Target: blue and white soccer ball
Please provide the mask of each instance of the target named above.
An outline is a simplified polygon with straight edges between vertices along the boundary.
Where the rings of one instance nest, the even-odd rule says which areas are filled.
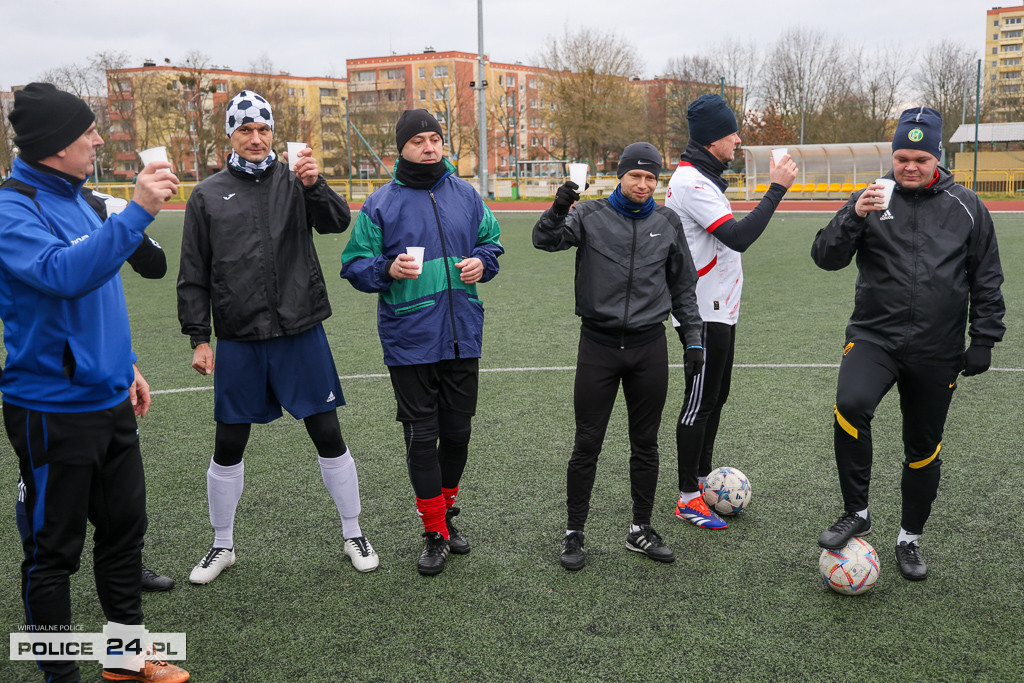
[[[720,515],[734,515],[739,513],[748,505],[752,495],[752,489],[748,479],[739,469],[728,467],[720,467],[709,472],[703,491],[703,497],[706,504]]]
[[[826,549],[821,552],[819,559],[819,569],[825,584],[835,592],[846,595],[856,595],[868,592],[875,584],[881,571],[877,554],[871,545],[861,538],[854,537],[843,548],[835,550]]]

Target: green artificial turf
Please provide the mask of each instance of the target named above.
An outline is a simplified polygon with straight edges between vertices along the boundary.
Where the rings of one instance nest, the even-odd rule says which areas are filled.
[[[314,450],[301,424],[289,417],[254,428],[246,456],[246,481],[234,528],[238,563],[208,586],[191,586],[186,577],[211,542],[204,477],[213,445],[212,380],[192,371],[190,346],[177,327],[174,288],[182,215],[162,214],[150,232],[167,249],[171,271],[162,281],[144,281],[126,269],[123,274],[140,367],[157,394],[140,430],[147,475],[149,521],[144,562],[179,582],[171,593],[144,595],[145,624],[151,631],[188,633],[188,661],[194,681],[655,681],[890,680],[1013,681],[1024,678],[1024,597],[1016,561],[1024,544],[1020,431],[1022,348],[1020,264],[1024,255],[1024,217],[1015,213],[996,217],[1006,279],[1007,336],[993,354],[994,371],[960,381],[943,439],[943,483],[921,546],[931,571],[923,583],[900,579],[892,553],[899,522],[900,416],[894,392],[876,413],[871,541],[883,567],[874,591],[848,598],[825,589],[817,573],[817,536],[842,511],[831,445],[836,370],[853,296],[854,268],[830,273],[816,269],[808,254],[814,234],[828,219],[827,214],[779,213],[764,236],[744,255],[745,287],[730,400],[723,415],[714,463],[744,470],[754,487],[751,505],[722,532],[706,532],[675,519],[676,471],[673,424],[683,397],[683,370],[674,366],[662,434],[661,478],[653,524],[677,555],[675,564],[657,564],[623,546],[630,516],[625,409],[620,396],[601,456],[586,537],[587,568],[570,574],[558,565],[559,543],[565,528],[565,469],[573,438],[572,380],[579,331],[572,298],[573,252],[551,254],[532,249],[529,232],[537,214],[499,214],[506,251],[499,276],[479,289],[487,311],[479,404],[457,521],[474,548],[467,556],[451,556],[443,574],[427,579],[414,571],[422,544],[393,397],[375,330],[375,297],[355,291],[337,276],[347,235],[316,238],[335,313],[326,324],[348,404],[339,411],[343,433],[358,463],[363,507],[361,525],[382,559],[377,572],[357,575],[344,556],[337,512],[322,484]],[[19,594],[20,549],[13,520],[16,461],[5,438],[0,443],[10,523],[0,525],[0,620],[11,630],[24,621]],[[72,578],[73,622],[94,633],[106,622],[96,600],[88,543],[80,572]],[[40,680],[33,664],[0,658],[0,681]],[[99,664],[83,663],[84,681],[99,681]],[[670,335],[670,363],[682,363],[682,349]]]

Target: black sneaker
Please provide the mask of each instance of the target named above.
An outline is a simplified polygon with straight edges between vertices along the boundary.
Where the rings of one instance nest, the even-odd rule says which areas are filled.
[[[448,542],[439,532],[424,532],[425,546],[418,560],[417,567],[420,574],[427,575],[436,575],[443,571],[449,550]]]
[[[141,569],[141,590],[147,592],[159,592],[171,590],[175,585],[173,579],[160,575],[143,565]]]
[[[663,542],[661,537],[648,525],[642,525],[639,529],[628,534],[626,540],[626,548],[632,551],[645,554],[652,559],[661,562],[669,563],[675,560],[674,554]]]
[[[451,553],[456,554],[466,554],[470,552],[470,544],[452,523],[452,518],[460,513],[460,508],[456,507],[450,507],[446,513],[446,523],[449,534],[449,548]]]
[[[584,532],[579,530],[575,530],[566,535],[563,540],[563,548],[560,557],[560,563],[566,569],[572,571],[576,571],[584,567],[585,561],[583,548],[584,538]]]
[[[927,567],[920,552],[920,548],[916,542],[904,542],[899,543],[896,547],[895,552],[900,571],[903,577],[909,580],[922,580],[926,578],[927,572]]]
[[[845,512],[842,516],[821,535],[818,542],[819,546],[826,549],[839,549],[846,545],[852,537],[859,537],[869,534],[871,527],[870,512],[866,518],[862,518],[853,512]]]

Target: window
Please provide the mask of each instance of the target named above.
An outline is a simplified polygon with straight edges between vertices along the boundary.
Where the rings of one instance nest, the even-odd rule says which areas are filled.
[[[438,121],[438,123],[444,124],[445,122],[445,113],[442,111],[437,111],[439,112],[435,112],[434,118]]]
[[[439,65],[433,67],[433,77],[448,77],[448,65]]]
[[[528,87],[532,89],[536,89],[537,87],[537,79],[535,78],[529,78],[528,81]]]
[[[364,71],[362,72],[358,72],[355,74],[357,82],[374,82],[376,79],[376,71]]]
[[[435,88],[433,92],[433,100],[445,100],[445,90],[441,88]]]
[[[332,105],[321,105],[321,114],[324,116],[333,116],[337,114],[337,108]]]
[[[992,39],[993,41],[997,41],[998,39],[998,34],[992,34]]]
[[[299,91],[299,96],[301,97],[305,97],[305,90],[304,88],[300,88]]]
[[[1013,18],[1008,18],[1004,20],[1004,25],[1013,25],[1022,23],[1022,17],[1011,17]]]
[[[288,107],[288,111],[290,115],[294,117],[297,114],[298,110],[296,106],[294,105],[289,105]]]
[[[506,85],[509,87],[515,87],[516,83],[515,75],[511,74],[507,76]]]
[[[503,77],[504,76],[500,75],[498,77],[498,85],[501,86],[503,85]]]
[[[405,101],[405,90],[391,89],[383,92],[384,98],[385,100],[390,102],[399,101]]]
[[[419,80],[420,79],[425,79],[426,77],[425,71],[425,67],[419,67],[417,72]]]
[[[1013,31],[1009,31],[1004,33],[1003,38],[1005,39],[1016,38],[1020,38],[1024,35],[1024,31],[1018,30]]]
[[[1011,44],[1009,45],[1002,45],[1002,52],[1021,52],[1021,44]]]
[[[328,140],[324,140],[322,147],[324,151],[334,150],[336,146],[334,142]]]
[[[216,92],[223,93],[227,92],[227,82],[218,82],[216,85]]]
[[[376,92],[360,92],[355,94],[355,102],[359,104],[367,104],[376,103],[377,99],[377,95]]]
[[[532,136],[531,137],[530,145],[536,147],[538,143],[538,140],[536,135]]]
[[[1006,93],[1015,93],[1020,91],[1020,85],[1006,85],[1001,87],[1001,92]]]
[[[1013,66],[1021,64],[1021,58],[1010,58],[1002,60],[1002,66]]]
[[[996,47],[993,47],[992,50],[992,54],[997,54],[997,50],[998,51]]]
[[[537,108],[538,104],[538,102],[537,98],[529,98],[529,100],[528,104],[530,108]]]
[[[1011,72],[1005,72],[1001,75],[1003,79],[1020,79],[1020,71],[1013,71]]]
[[[296,91],[294,87],[289,87],[288,89],[287,87],[287,92],[288,96],[294,97],[296,93]]]
[[[530,127],[532,128],[536,128],[540,126],[540,123],[539,118],[535,117],[531,117],[530,120]]]
[[[421,101],[425,101],[426,99],[426,90],[419,90],[419,98],[417,98]]]
[[[397,79],[404,78],[404,70],[398,69],[389,69],[385,71],[385,79]]]

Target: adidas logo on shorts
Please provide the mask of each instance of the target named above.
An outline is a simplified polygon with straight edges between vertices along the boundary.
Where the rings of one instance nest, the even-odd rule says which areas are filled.
[[[326,402],[330,403],[335,401],[335,396],[331,390],[326,400]]]

